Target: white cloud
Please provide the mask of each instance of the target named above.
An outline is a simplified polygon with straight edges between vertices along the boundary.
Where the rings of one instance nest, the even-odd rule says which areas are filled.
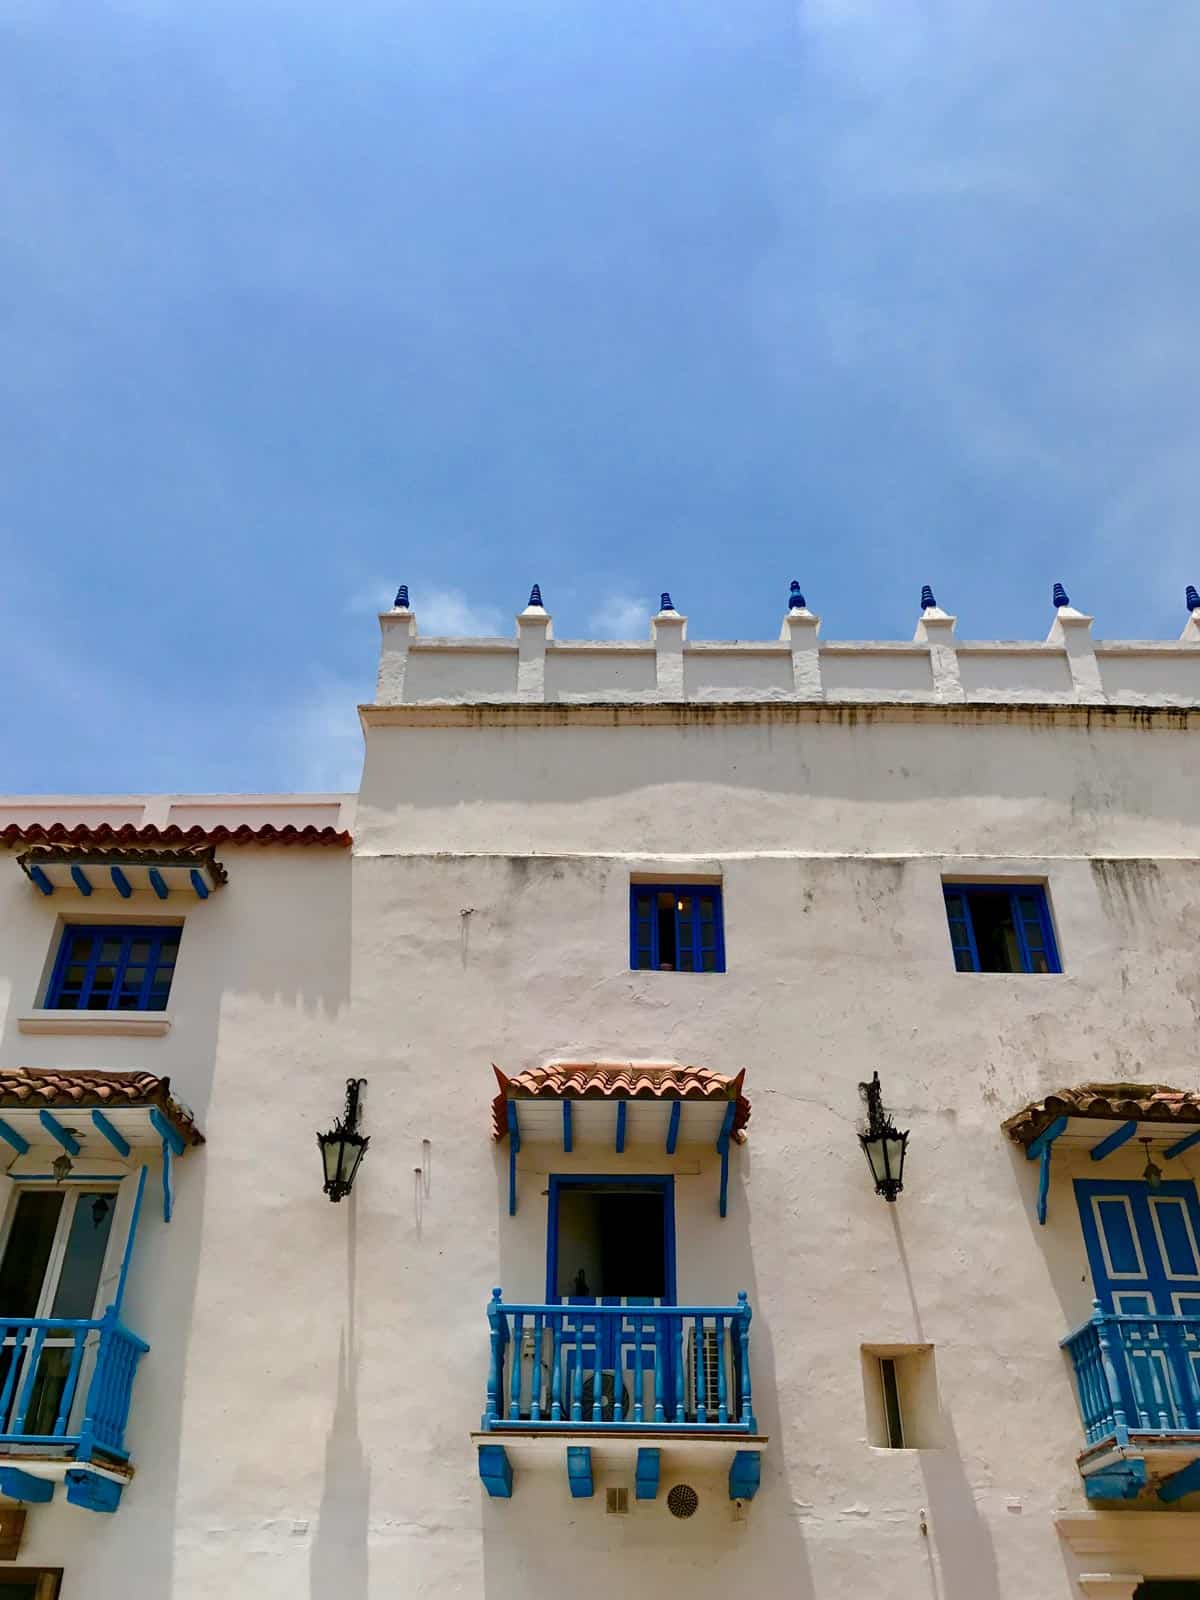
[[[396,592],[397,586],[381,578],[372,578],[365,581],[348,596],[344,608],[347,614],[358,615],[374,614],[391,609]]]
[[[504,630],[500,613],[496,608],[476,605],[461,591],[450,589],[435,589],[427,592],[417,589],[412,591],[411,598],[420,633],[425,636],[466,637],[494,637],[512,629]]]
[[[653,608],[643,599],[624,594],[617,594],[608,597],[602,606],[592,613],[588,620],[589,638],[640,639],[646,637]]]
[[[317,678],[280,724],[280,763],[290,783],[300,792],[355,792],[359,786],[363,753],[362,736],[356,710],[362,685],[346,678],[328,675]]]
[[[510,632],[499,608],[474,604],[462,590],[447,588],[426,588],[419,584],[410,584],[410,602],[416,614],[420,634],[427,637],[493,637]],[[344,610],[350,615],[372,615],[391,610],[398,586],[380,578],[372,578],[364,581],[348,595]]]

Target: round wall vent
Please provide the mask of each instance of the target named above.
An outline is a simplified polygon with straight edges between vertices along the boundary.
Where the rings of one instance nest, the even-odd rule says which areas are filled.
[[[691,1517],[698,1508],[699,1498],[695,1489],[690,1484],[677,1484],[670,1489],[667,1496],[667,1506],[673,1516],[683,1519]]]

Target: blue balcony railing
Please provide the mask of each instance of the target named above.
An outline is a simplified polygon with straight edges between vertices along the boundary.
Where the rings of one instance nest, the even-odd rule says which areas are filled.
[[[1099,1312],[1060,1342],[1072,1359],[1087,1442],[1090,1446],[1111,1438],[1124,1445],[1130,1433],[1162,1435],[1200,1434],[1200,1379],[1196,1370],[1200,1351],[1200,1317],[1120,1315]]]
[[[640,1299],[552,1304],[505,1304],[497,1287],[488,1306],[491,1350],[482,1430],[607,1431],[756,1433],[749,1359],[750,1308],[744,1292],[733,1306],[668,1306]]]
[[[36,1446],[86,1462],[99,1453],[120,1461],[128,1459],[124,1439],[136,1366],[149,1347],[124,1327],[111,1308],[100,1319],[0,1318],[0,1452],[11,1446]]]

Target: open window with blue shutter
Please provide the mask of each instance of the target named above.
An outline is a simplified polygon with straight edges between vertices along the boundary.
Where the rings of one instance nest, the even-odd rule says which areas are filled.
[[[1039,884],[985,884],[945,883],[943,887],[951,942],[957,971],[968,972],[1059,973],[1061,969],[1045,887]]]
[[[725,972],[725,955],[721,884],[638,883],[630,885],[630,962],[633,970],[693,972]]]

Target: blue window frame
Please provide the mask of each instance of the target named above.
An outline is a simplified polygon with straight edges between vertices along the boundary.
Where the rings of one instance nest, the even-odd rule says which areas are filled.
[[[1045,890],[1041,885],[1017,884],[945,884],[944,891],[950,936],[957,970],[971,972],[1059,973],[1061,969]]]
[[[177,926],[92,925],[82,924],[65,926],[45,999],[46,1008],[89,1010],[115,1009],[160,1011],[165,1009],[176,962],[182,929]]]
[[[630,896],[630,959],[633,970],[725,972],[722,894],[720,885],[633,884]]]

